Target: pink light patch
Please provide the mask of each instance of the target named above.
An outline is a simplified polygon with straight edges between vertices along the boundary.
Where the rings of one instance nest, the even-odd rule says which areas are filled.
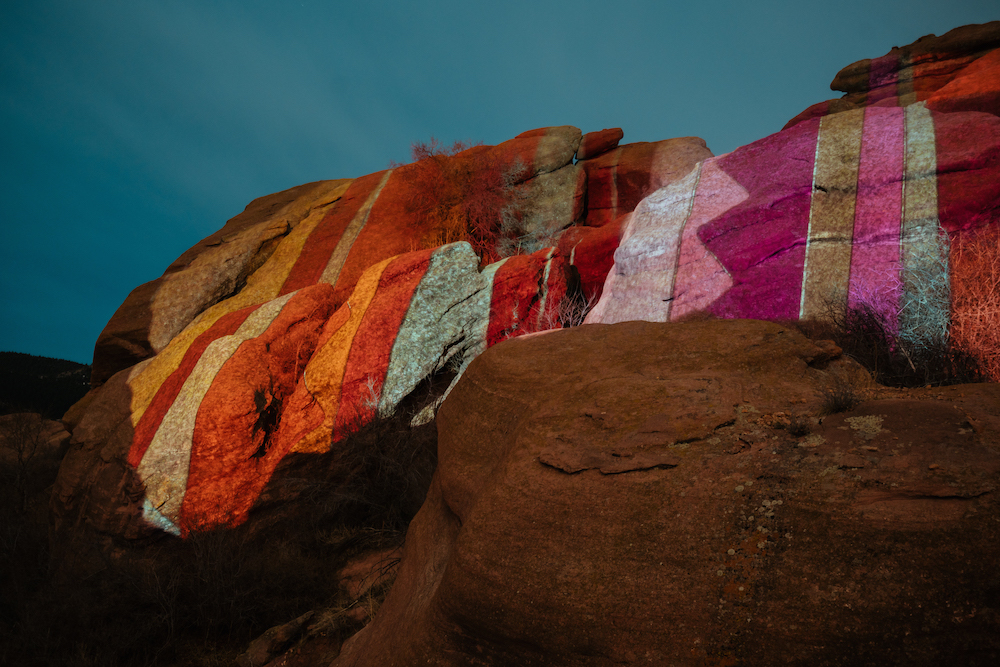
[[[702,165],[701,174],[691,213],[682,235],[680,254],[673,295],[674,299],[670,316],[674,320],[709,306],[732,286],[732,279],[725,268],[699,238],[698,231],[704,225],[748,198],[750,194],[722,169],[717,159],[708,159]]]
[[[902,286],[900,274],[899,256],[905,128],[904,123],[905,109],[868,107],[865,112],[855,211],[854,239],[848,300],[850,306],[856,307],[863,303],[871,306],[884,317],[886,322],[895,323],[900,301]]]

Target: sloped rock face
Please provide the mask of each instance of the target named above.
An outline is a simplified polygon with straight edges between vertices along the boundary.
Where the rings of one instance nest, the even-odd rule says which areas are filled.
[[[991,664],[1000,653],[1000,580],[994,565],[1000,551],[996,490],[1000,475],[1000,392],[995,384],[936,390],[934,395],[862,403],[856,410],[808,422],[809,433],[786,428],[790,416],[818,414],[822,392],[852,370],[852,362],[776,324],[746,320],[658,324],[635,322],[570,329],[512,340],[492,348],[473,362],[439,413],[439,466],[426,503],[412,523],[396,583],[374,622],[351,639],[334,665],[749,664]]]
[[[471,359],[498,341],[567,323],[566,300],[578,310],[600,290],[618,240],[618,228],[586,234],[587,171],[572,162],[584,135],[575,127],[533,129],[495,147],[477,147],[445,159],[454,174],[487,166],[517,176],[504,195],[517,206],[521,253],[485,267],[466,242],[439,245],[414,201],[428,196],[420,164],[406,165],[351,180],[323,181],[262,198],[173,263],[163,277],[135,290],[108,324],[96,346],[93,382],[101,387],[74,416],[76,441],[52,495],[57,536],[69,536],[89,525],[104,534],[137,537],[157,529],[177,534],[243,521],[284,455],[324,452],[363,421],[392,409],[424,380],[447,367],[461,371]],[[657,160],[631,166],[641,182],[666,182],[711,153],[691,150],[686,139],[671,157],[671,141],[657,146]],[[436,403],[423,406],[418,422],[432,419]]]
[[[577,322],[596,300],[587,322],[675,321],[703,313],[728,318],[791,319],[820,317],[828,304],[873,306],[903,336],[929,343],[945,339],[955,319],[956,291],[977,275],[951,254],[956,242],[974,234],[996,247],[1000,198],[1000,119],[991,112],[995,26],[990,25],[913,45],[913,82],[938,71],[919,99],[900,92],[901,68],[891,96],[882,89],[882,65],[868,63],[868,88],[840,112],[830,106],[771,136],[716,158],[697,137],[620,146],[620,130],[587,133],[569,126],[533,129],[495,147],[480,146],[442,160],[457,172],[485,164],[507,176],[493,213],[517,207],[511,230],[522,252],[490,264],[466,242],[447,243],[413,202],[429,196],[419,163],[349,180],[321,181],[263,198],[178,259],[160,279],[136,289],[111,320],[95,348],[94,393],[73,414],[73,444],[53,491],[55,538],[67,551],[76,531],[95,530],[104,535],[136,537],[162,530],[177,534],[244,520],[283,457],[327,452],[359,422],[396,406],[423,381],[446,368],[461,374],[473,358],[504,340]],[[436,401],[417,408],[419,422],[433,418]],[[969,312],[990,312],[976,301]]]
[[[994,74],[1000,22],[953,31],[942,38],[925,38],[882,59],[854,64],[839,75],[834,85],[850,91],[843,104],[814,108],[775,134],[723,156],[707,159],[689,174],[643,199],[627,219],[600,301],[586,321],[610,323],[635,319],[672,322],[705,310],[714,316],[774,319],[821,319],[830,308],[869,306],[905,339],[924,344],[943,344],[955,314],[951,296],[965,277],[952,271],[951,248],[973,232],[995,240],[1000,236],[1000,122],[990,89],[998,84]],[[912,83],[905,93],[902,80]]]
[[[586,224],[590,226],[601,226],[612,223],[635,208],[639,201],[661,187],[688,174],[694,164],[712,156],[702,139],[694,137],[684,137],[659,142],[626,144],[580,162],[587,175],[587,211]]]
[[[158,353],[202,311],[242,288],[251,274],[267,260],[280,240],[303,221],[320,217],[340,198],[350,181],[340,180],[307,184],[253,200],[244,212],[228,221],[224,227],[187,251],[169,266],[162,277],[136,288],[112,317],[96,342],[92,383],[101,385],[116,372]]]
[[[816,103],[787,123],[785,129],[807,119],[870,106],[901,107],[920,102],[937,111],[984,111],[995,114],[1000,113],[1000,90],[997,49],[1000,45],[1000,20],[984,24],[959,27],[941,36],[928,35],[907,46],[894,48],[887,54],[879,58],[861,60],[843,69],[831,83],[830,89],[846,93],[842,98]]]

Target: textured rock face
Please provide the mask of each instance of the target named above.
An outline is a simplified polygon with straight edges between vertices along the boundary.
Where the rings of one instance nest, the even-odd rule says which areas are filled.
[[[862,61],[844,70],[833,85],[849,91],[844,104],[812,109],[777,133],[723,156],[704,160],[687,175],[643,199],[624,223],[621,242],[598,304],[586,321],[610,323],[629,320],[674,321],[704,310],[716,316],[773,319],[821,319],[832,305],[870,306],[907,340],[931,344],[944,342],[956,313],[952,294],[963,289],[950,250],[973,232],[1000,239],[1000,119],[992,91],[1000,77],[994,76],[1000,40],[1000,22],[925,39],[876,61]],[[914,85],[903,92],[903,79]]]
[[[466,243],[428,244],[427,225],[410,203],[422,195],[419,165],[407,165],[352,180],[324,181],[262,198],[176,261],[162,278],[136,289],[109,324],[96,346],[94,382],[104,385],[77,416],[76,443],[53,495],[58,535],[89,524],[106,533],[138,536],[156,528],[175,533],[242,521],[283,457],[290,453],[323,453],[359,422],[392,409],[422,381],[450,364],[457,370],[489,346],[507,338],[562,325],[569,317],[563,302],[580,292],[593,297],[603,283],[618,236],[616,228],[594,234],[574,225],[586,218],[587,171],[572,162],[583,135],[574,127],[532,129],[495,147],[477,147],[450,158],[459,173],[463,165],[490,164],[519,174],[509,194],[519,205],[522,254],[485,267]],[[684,142],[675,165],[694,165]],[[672,176],[661,170],[642,178],[657,183]],[[659,146],[659,164],[670,162],[667,147]],[[436,405],[427,405],[418,420],[431,419]]]
[[[244,212],[228,221],[222,229],[198,243],[171,264],[162,277],[136,288],[113,316],[96,343],[92,381],[99,386],[115,373],[159,352],[202,311],[242,288],[248,279],[270,256],[279,241],[302,222],[314,224],[343,193],[350,181],[341,180],[311,183],[254,200]]]
[[[411,525],[396,584],[373,623],[348,642],[335,665],[724,664],[986,664],[1000,651],[996,559],[1000,554],[996,490],[1000,472],[1000,394],[996,385],[957,387],[915,398],[874,401],[810,424],[808,435],[785,428],[791,413],[817,414],[822,390],[850,371],[853,363],[779,325],[746,320],[658,324],[636,322],[571,329],[508,341],[487,351],[473,363],[439,412],[439,466],[426,503]]]
[[[1000,20],[985,24],[959,27],[941,36],[928,35],[907,46],[894,48],[883,57],[859,61],[842,69],[831,84],[831,89],[846,93],[842,98],[818,103],[808,108],[789,122],[785,129],[807,119],[869,106],[900,107],[926,101],[929,108],[939,111],[984,111],[995,114],[1000,113],[1000,84],[998,80],[998,63],[996,50],[1000,45]]]
[[[934,342],[946,337],[955,315],[954,295],[976,275],[951,250],[973,231],[996,247],[1000,198],[1000,118],[993,114],[994,25],[907,46],[912,72],[922,97],[899,91],[905,68],[896,70],[893,96],[872,73],[886,68],[869,62],[868,89],[855,89],[858,73],[841,76],[854,101],[839,112],[830,105],[771,136],[717,158],[695,137],[620,146],[620,129],[588,133],[569,126],[533,129],[495,147],[480,146],[446,159],[457,169],[483,164],[517,175],[498,199],[519,209],[515,226],[522,253],[488,265],[465,242],[445,243],[412,204],[427,194],[419,165],[407,165],[351,180],[317,182],[263,198],[178,259],[160,279],[136,289],[110,321],[95,350],[94,383],[101,386],[73,416],[75,440],[52,495],[57,537],[88,525],[106,534],[136,537],[157,529],[177,533],[243,520],[284,456],[325,452],[359,421],[393,408],[421,382],[447,366],[460,372],[487,348],[508,339],[576,322],[600,296],[588,322],[611,323],[633,320],[674,321],[702,313],[729,318],[792,319],[820,316],[828,302],[872,305],[911,339]],[[564,469],[586,463],[565,457],[551,461]],[[423,405],[418,420],[432,419],[436,404]]]
[[[685,137],[658,142],[627,144],[580,162],[587,175],[587,211],[586,224],[590,226],[601,226],[612,223],[635,208],[638,202],[655,190],[688,174],[697,162],[713,156],[701,138]]]
[[[583,136],[580,147],[577,153],[577,159],[582,160],[591,159],[616,148],[624,135],[622,128],[612,128],[594,132],[588,133]]]

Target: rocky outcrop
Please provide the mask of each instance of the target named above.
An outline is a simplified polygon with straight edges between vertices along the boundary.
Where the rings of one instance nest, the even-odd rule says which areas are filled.
[[[424,380],[446,369],[457,371],[489,346],[510,337],[578,322],[602,285],[619,234],[585,232],[588,172],[572,162],[583,136],[575,127],[531,130],[495,147],[479,146],[440,160],[440,175],[415,163],[350,180],[319,182],[257,200],[219,232],[188,251],[160,279],[135,290],[110,323],[96,346],[94,384],[103,385],[74,415],[76,443],[53,495],[58,535],[89,524],[107,534],[138,536],[156,529],[176,533],[243,521],[283,457],[291,453],[322,453],[372,415],[391,411]],[[441,244],[441,231],[428,233],[426,197],[449,195],[427,179],[450,174],[475,194],[477,169],[503,174],[502,191],[491,204],[516,210],[518,254],[485,267],[466,242]],[[657,184],[673,178],[707,152],[699,141],[683,140],[627,150],[651,159],[627,162],[637,182]],[[431,420],[440,397],[417,409],[417,422]]]
[[[136,289],[109,324],[95,348],[94,392],[72,412],[73,442],[52,494],[55,553],[69,554],[93,536],[138,538],[161,531],[178,534],[244,521],[283,460],[334,452],[346,433],[374,415],[391,411],[409,397],[415,422],[430,421],[448,389],[417,401],[413,392],[421,383],[463,375],[474,358],[506,340],[579,323],[593,304],[587,322],[608,324],[636,320],[671,322],[702,316],[787,320],[821,318],[827,306],[866,304],[885,316],[896,332],[916,342],[939,343],[954,330],[960,291],[980,276],[952,251],[974,235],[995,248],[1000,197],[1000,119],[988,111],[993,55],[991,37],[971,43],[941,85],[907,106],[869,91],[844,112],[814,114],[776,134],[716,158],[697,137],[619,146],[620,130],[589,133],[571,127],[537,128],[494,147],[484,146],[348,180],[319,182],[257,200],[240,216],[180,257],[159,280]],[[641,434],[614,453],[560,446],[546,452],[544,469],[561,475],[632,474],[634,463],[651,474],[680,465],[673,454],[643,450]],[[718,425],[734,419],[731,391],[692,377],[668,391],[716,397],[712,410],[669,425],[650,422],[651,434],[679,428],[675,442],[711,439]],[[799,367],[811,346],[801,341],[785,351],[788,366],[806,374],[773,400],[814,400],[822,377]],[[617,355],[549,333],[536,339],[563,342],[594,365]],[[474,214],[502,225],[473,239],[462,217]],[[738,380],[740,400],[763,401],[750,385]],[[989,302],[971,300],[967,313],[990,313]],[[444,536],[456,528],[445,515],[438,527]],[[501,471],[508,459],[483,450]],[[981,316],[973,325],[985,332],[993,321]]]
[[[842,98],[818,103],[810,107],[787,123],[785,129],[805,120],[870,106],[901,107],[924,101],[930,109],[943,112],[954,111],[985,111],[1000,116],[1000,85],[998,75],[1000,63],[996,49],[1000,46],[1000,20],[985,24],[965,26],[950,31],[942,36],[928,35],[907,46],[894,48],[880,58],[862,60],[845,67],[833,80],[830,89],[846,93]]]
[[[1000,651],[996,561],[1000,554],[996,491],[1000,477],[1000,391],[997,385],[972,385],[866,402],[849,412],[820,418],[823,396],[857,372],[852,362],[790,330],[765,322],[741,320],[661,324],[631,322],[551,332],[498,344],[474,361],[439,412],[439,466],[426,502],[411,525],[396,582],[374,621],[346,643],[335,665],[720,664],[914,664],[986,664]]]
[[[686,137],[657,142],[627,144],[579,162],[587,173],[587,208],[586,225],[591,226],[601,226],[613,223],[623,215],[633,210],[642,199],[659,188],[688,174],[697,163],[712,156],[704,141],[695,137]]]
[[[95,348],[92,381],[96,386],[102,384],[116,372],[158,353],[202,311],[242,290],[250,276],[267,261],[280,241],[302,222],[314,225],[344,193],[350,180],[337,180],[307,184],[253,200],[241,214],[229,220],[223,228],[196,244],[171,264],[160,278],[135,288],[115,313],[98,338]]]
[[[705,160],[684,177],[642,199],[624,222],[621,240],[599,302],[586,321],[610,323],[635,319],[672,322],[705,311],[715,316],[772,319],[820,319],[845,306],[870,308],[883,318],[890,329],[915,344],[932,346],[946,343],[952,323],[963,316],[965,304],[951,296],[967,290],[963,280],[983,280],[958,270],[953,251],[971,235],[988,238],[994,247],[1000,235],[1000,123],[990,91],[999,79],[993,73],[1000,42],[1000,23],[956,30],[941,38],[926,38],[893,54],[893,66],[865,60],[846,69],[834,83],[850,91],[843,105],[804,114],[780,132],[721,156]],[[899,92],[904,73],[920,95]]]
[[[577,153],[577,159],[582,160],[591,159],[618,147],[619,142],[623,138],[624,134],[622,128],[612,128],[603,130],[596,132],[591,132],[584,135]]]

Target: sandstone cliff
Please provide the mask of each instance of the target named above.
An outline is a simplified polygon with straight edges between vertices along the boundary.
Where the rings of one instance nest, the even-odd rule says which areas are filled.
[[[159,279],[133,290],[95,345],[92,393],[68,415],[74,437],[52,494],[55,555],[67,559],[84,543],[191,533],[243,523],[286,462],[328,455],[362,422],[406,407],[415,424],[432,420],[440,406],[440,467],[409,538],[395,587],[377,620],[348,644],[340,664],[497,664],[725,663],[730,657],[765,665],[775,652],[813,663],[826,645],[873,646],[881,640],[870,626],[888,615],[896,619],[887,648],[944,656],[938,629],[959,621],[940,610],[917,612],[935,599],[948,599],[978,641],[996,627],[996,595],[975,589],[994,558],[998,442],[996,385],[949,391],[947,403],[868,402],[845,416],[810,422],[811,440],[790,434],[778,414],[817,420],[823,394],[858,370],[837,348],[763,321],[823,321],[853,310],[872,314],[903,353],[954,347],[1000,379],[999,296],[1000,266],[1000,22],[962,28],[847,67],[833,82],[846,96],[810,107],[777,133],[718,157],[697,137],[623,145],[621,129],[588,132],[567,126],[533,129],[510,140],[350,179],[315,182],[260,199],[176,260]],[[905,581],[963,557],[968,567],[948,566],[918,596]],[[880,595],[865,599],[857,579],[880,576]],[[948,540],[957,530],[971,536],[968,551]],[[677,323],[709,316],[742,322]],[[879,422],[870,439],[853,426]],[[875,566],[861,565],[873,543]],[[837,602],[836,614],[811,605]],[[581,323],[573,332],[538,333]]]

